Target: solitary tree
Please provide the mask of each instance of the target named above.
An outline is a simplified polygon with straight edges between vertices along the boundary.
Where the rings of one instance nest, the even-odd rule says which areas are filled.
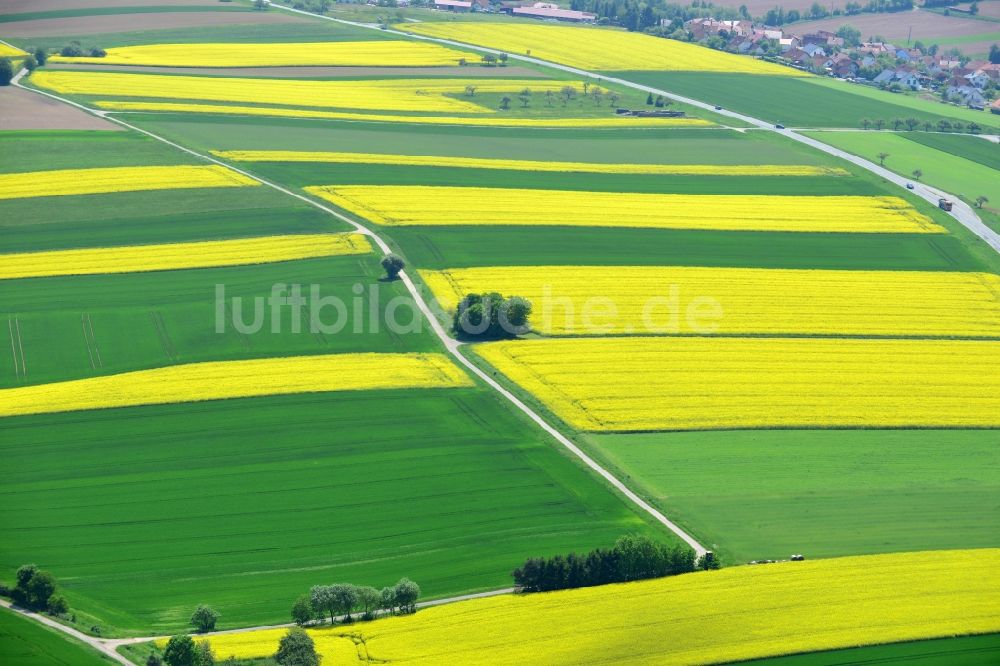
[[[473,98],[478,87],[470,84],[465,87],[465,95]]]
[[[254,8],[259,11],[263,11],[267,9],[269,4],[269,0],[254,0]]]
[[[501,99],[500,103],[500,107],[502,110],[506,110],[510,109],[511,97],[504,95]]]
[[[913,131],[917,127],[918,127],[920,123],[919,119],[910,117],[905,120],[905,123],[909,131]]]
[[[897,117],[892,119],[891,122],[893,126],[894,130],[898,130],[900,126],[904,123],[903,119]]]
[[[868,130],[871,126],[872,122],[870,119],[866,118],[862,118],[860,122],[860,123],[863,128],[863,129]]]
[[[34,50],[34,56],[38,66],[44,66],[47,62],[48,54],[47,50],[41,47],[39,47]]]
[[[202,604],[198,606],[189,621],[199,633],[206,633],[214,630],[220,614],[207,605]]]
[[[359,586],[357,589],[358,605],[363,613],[363,617],[368,620],[374,619],[376,611],[378,610],[381,598],[379,590],[373,587],[367,586]]]
[[[275,662],[281,666],[319,666],[319,657],[316,651],[314,642],[304,630],[298,627],[290,628],[286,635],[281,638],[278,650],[274,657]]]
[[[568,86],[563,86],[560,90],[560,94],[563,100],[563,106],[566,106],[567,103],[572,100],[576,97],[577,93],[576,89],[572,86],[566,85]]]
[[[612,107],[617,106],[620,99],[620,95],[614,91],[609,94],[609,102]]]
[[[403,578],[395,585],[395,600],[401,611],[402,612],[413,613],[416,609],[416,602],[420,594],[420,589],[418,585],[407,578]]]
[[[972,134],[977,134],[982,129],[980,125],[975,122],[971,122],[968,126],[968,131]]]
[[[945,119],[943,119],[938,121],[937,126],[939,131],[944,132],[948,132],[952,127],[952,123]]]
[[[530,102],[532,94],[531,90],[528,88],[523,88],[518,95],[518,96],[523,108],[527,108]]]
[[[214,666],[215,662],[214,654],[208,641],[203,641],[196,644],[194,664],[196,666]]]
[[[989,202],[988,196],[980,195],[975,199],[976,207],[981,209],[985,204]]]
[[[500,53],[498,57],[499,62],[501,67],[503,67],[507,65],[508,59],[508,54],[506,53]]]
[[[0,59],[0,86],[6,86],[10,85],[14,75],[14,72],[11,60],[8,58],[4,57]]]
[[[403,259],[397,255],[390,253],[381,259],[381,264],[386,273],[387,278],[390,280],[396,280],[399,274],[405,267],[405,263]]]
[[[886,159],[890,156],[890,154],[886,152],[879,152],[877,156],[881,165],[884,166],[884,163]]]
[[[145,666],[162,666],[163,663],[161,658],[156,654],[151,654],[146,658]]]
[[[304,625],[313,619],[314,613],[309,597],[306,595],[302,595],[295,602],[291,610],[291,616],[294,622],[300,626]]]
[[[553,90],[546,90],[545,95],[546,104],[548,107],[552,107],[552,102],[555,96]]]
[[[178,635],[170,638],[164,650],[164,661],[169,666],[195,666],[196,662],[196,647],[192,638],[187,635]]]
[[[885,120],[880,118],[874,121],[874,122],[876,129],[881,130],[885,125]]]
[[[925,131],[929,132],[933,129],[934,125],[931,121],[927,120],[926,122],[925,120],[923,126]]]
[[[603,92],[598,86],[594,86],[590,93],[595,105],[600,105],[601,101],[603,97]]]
[[[484,66],[495,66],[497,59],[496,55],[489,53],[485,53],[481,58],[482,62]]]

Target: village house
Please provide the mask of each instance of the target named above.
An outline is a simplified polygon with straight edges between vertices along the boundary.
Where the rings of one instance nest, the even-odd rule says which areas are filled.
[[[552,19],[561,21],[590,23],[595,22],[597,18],[596,14],[573,10],[563,9],[554,4],[541,2],[528,6],[512,7],[510,13],[515,16],[522,16],[531,18],[548,19]]]
[[[457,12],[470,12],[472,9],[472,2],[461,0],[434,0],[434,8],[439,10]]]

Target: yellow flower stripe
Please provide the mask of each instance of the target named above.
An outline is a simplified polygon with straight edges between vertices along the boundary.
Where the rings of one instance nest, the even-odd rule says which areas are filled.
[[[432,43],[380,40],[306,43],[225,43],[155,44],[108,48],[106,56],[99,60],[99,64],[186,67],[332,66],[440,66],[457,65],[460,59],[479,60],[476,56]],[[94,58],[53,56],[50,60],[56,63],[95,63]]]
[[[614,29],[499,23],[445,21],[401,24],[395,27],[412,33],[504,50],[512,54],[524,55],[589,70],[648,70],[717,72],[789,76],[805,76],[800,71],[744,56],[739,56],[688,43]]]
[[[471,382],[466,375],[443,354],[415,353],[349,353],[338,354],[195,363],[61,382],[0,390],[0,417],[85,410],[301,393],[358,390],[469,386]]]
[[[308,629],[325,664],[398,663],[416,666],[442,664],[489,664],[495,666],[538,664],[561,666],[592,662],[597,655],[614,655],[615,664],[690,666],[733,662],[785,654],[998,631],[1000,622],[995,603],[1000,591],[1000,548],[871,555],[731,568],[639,582],[524,595],[507,595],[448,604],[401,616],[343,627]],[[213,635],[207,639],[218,659],[273,656],[286,628]]]
[[[269,263],[317,257],[368,253],[372,249],[364,235],[350,233],[333,234],[285,235],[215,241],[79,249],[11,254],[0,254],[0,279],[153,271]]]
[[[121,192],[172,189],[259,186],[259,182],[223,166],[214,165],[210,166],[154,166],[71,169],[0,174],[0,200],[34,197],[97,194]]]
[[[528,298],[534,306],[531,322],[534,330],[555,335],[594,335],[648,333],[755,333],[1000,337],[1000,276],[985,273],[809,270],[683,267],[518,266],[419,272],[443,307],[452,310],[466,293],[496,292]],[[720,308],[718,318],[698,316],[708,306]]]
[[[443,156],[427,156],[341,152],[266,150],[231,150],[227,151],[211,151],[217,156],[234,161],[259,162],[295,162],[356,163],[413,166],[430,166],[533,171],[629,174],[751,176],[841,176],[849,174],[842,168],[801,165],[723,165],[701,164],[641,164],[566,162]]]
[[[678,430],[722,428],[827,427],[1000,427],[1000,341],[792,338],[642,337],[638,338],[585,338],[498,342],[475,347],[481,356],[570,424],[580,430],[601,431]]]
[[[52,70],[33,73],[32,82],[37,86],[66,94],[179,99],[377,110],[461,113],[494,113],[493,110],[470,101],[445,95],[463,95],[466,85],[474,84],[481,93],[513,92],[528,88],[535,92],[556,91],[569,84],[583,88],[581,83],[551,80],[458,79],[308,80],[188,76],[80,71]]]
[[[499,115],[489,116],[416,116],[320,111],[308,109],[301,109],[159,102],[128,102],[103,100],[95,102],[95,106],[112,111],[149,112],[172,112],[222,114],[354,121],[475,126],[562,128],[583,127],[707,127],[714,124],[702,119],[692,118],[619,117],[615,116],[584,118],[513,118]]]
[[[816,232],[945,233],[944,229],[896,197],[848,196],[694,195],[545,190],[498,188],[427,186],[331,185],[304,188],[309,192],[359,216],[381,225],[539,225]]]

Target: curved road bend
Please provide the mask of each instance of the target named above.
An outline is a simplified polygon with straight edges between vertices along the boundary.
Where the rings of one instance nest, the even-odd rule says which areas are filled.
[[[792,129],[779,130],[771,123],[746,115],[724,109],[717,110],[711,104],[654,87],[528,56],[508,53],[510,58],[556,69],[582,77],[598,79],[645,92],[663,96],[717,114],[740,120],[761,129],[775,132],[828,154],[843,159],[863,168],[905,189],[910,180],[872,162],[799,133]],[[1000,254],[1000,235],[984,224],[972,208],[955,196],[922,184],[916,184],[913,193],[936,206],[940,197],[952,199],[954,206],[950,215]],[[504,51],[458,41],[419,35],[397,30],[382,30],[378,25],[348,21],[279,5],[271,5],[278,9],[357,27],[377,30],[411,38],[488,53],[499,54]]]

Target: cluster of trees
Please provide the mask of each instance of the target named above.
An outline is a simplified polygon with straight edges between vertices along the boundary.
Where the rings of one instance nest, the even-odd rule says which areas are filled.
[[[571,0],[571,9],[597,14],[600,23],[621,25],[630,31],[646,31],[658,27],[664,18],[673,23],[671,30],[691,19],[709,17],[724,19],[736,19],[741,18],[737,11],[729,8],[716,8],[709,2],[695,0],[689,6],[661,0]]]
[[[936,130],[942,132],[960,132],[967,131],[972,134],[977,134],[983,129],[979,124],[973,121],[966,124],[961,121],[942,119],[935,122],[910,117],[905,119],[901,118],[894,118],[890,120],[862,118],[860,122],[861,127],[866,130],[873,128],[879,130],[889,127],[896,131],[905,127],[909,132],[921,128],[928,132]]]
[[[85,49],[79,41],[74,40],[60,50],[60,55],[67,57],[104,57],[107,55],[105,50],[99,47],[95,46]]]
[[[526,333],[529,329],[529,318],[532,311],[532,305],[527,299],[517,296],[505,297],[496,292],[480,294],[468,294],[460,301],[453,318],[453,331],[458,338],[493,339],[509,338]]]
[[[170,638],[164,650],[162,658],[155,654],[149,656],[145,666],[213,666],[216,662],[215,656],[208,641],[194,641],[189,635],[178,635]],[[320,659],[313,640],[304,630],[298,627],[293,627],[280,639],[278,649],[272,659],[280,666],[319,666]]]
[[[570,554],[566,556],[559,555],[549,558],[529,558],[523,565],[512,572],[515,585],[523,592],[534,592],[583,587],[671,576],[695,571],[698,567],[709,569],[718,568],[718,562],[712,555],[697,561],[693,550],[683,547],[670,547],[653,541],[647,537],[622,536],[611,549],[595,549],[584,555]]]
[[[55,577],[49,572],[40,569],[34,564],[27,564],[17,568],[15,587],[11,589],[4,588],[0,590],[0,594],[10,597],[15,604],[36,611],[43,611],[58,616],[66,615],[69,611],[69,606],[65,597],[57,593],[57,585]]]
[[[990,63],[995,64],[1000,64],[1000,45],[994,43],[989,50],[988,59]]]
[[[297,599],[291,610],[291,616],[294,622],[301,626],[329,615],[331,624],[336,623],[338,617],[343,617],[345,622],[353,622],[353,613],[361,613],[364,620],[375,619],[379,613],[390,614],[415,612],[420,590],[418,584],[404,577],[396,585],[379,589],[368,586],[358,586],[351,584],[339,584],[314,586],[308,595],[303,595]]]

